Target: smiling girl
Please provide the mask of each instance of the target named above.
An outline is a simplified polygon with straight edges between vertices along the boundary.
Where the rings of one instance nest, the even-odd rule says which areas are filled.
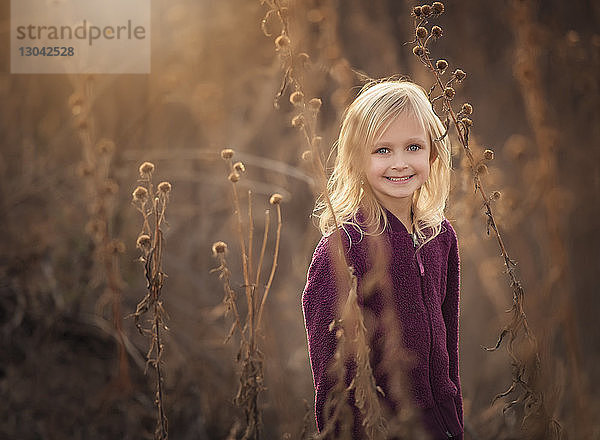
[[[324,195],[320,198],[315,209],[323,236],[316,248],[308,273],[302,300],[315,392],[315,411],[318,431],[322,430],[330,414],[324,414],[325,401],[335,384],[335,375],[329,372],[336,349],[335,329],[329,325],[339,316],[339,306],[349,294],[336,280],[337,270],[332,255],[335,243],[336,224],[340,225],[345,255],[357,278],[358,301],[368,318],[369,343],[371,350],[370,360],[376,382],[386,395],[381,400],[385,407],[397,413],[403,410],[388,388],[390,375],[400,371],[406,375],[411,404],[419,410],[422,423],[432,439],[463,439],[462,396],[459,375],[458,343],[459,295],[460,283],[458,241],[454,230],[444,215],[450,188],[451,148],[442,123],[434,112],[424,90],[410,81],[388,81],[367,84],[346,111],[337,143],[337,156],[327,189],[333,211],[326,206]],[[411,361],[409,369],[401,359],[393,372],[384,369],[385,338],[395,333],[384,325],[384,313],[391,311]],[[349,393],[354,412],[354,438],[360,438],[360,413],[354,405],[354,394]],[[371,251],[375,247],[385,250],[385,260],[376,262]]]

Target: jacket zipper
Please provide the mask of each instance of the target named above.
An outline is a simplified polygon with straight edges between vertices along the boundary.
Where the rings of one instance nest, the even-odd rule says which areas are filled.
[[[424,266],[419,251],[416,251],[416,258],[418,263],[420,275],[420,279],[421,295],[424,306],[427,312],[429,328],[430,330],[430,341],[428,363],[429,361],[428,372],[431,392],[433,397],[434,408],[434,412],[444,431],[448,438],[452,438],[452,435],[448,429],[441,410],[437,407],[437,402],[433,393],[433,388],[431,380],[431,349],[433,345],[433,328],[428,308],[426,304],[423,284],[424,270]],[[418,245],[418,240],[415,233],[411,234],[415,250]]]

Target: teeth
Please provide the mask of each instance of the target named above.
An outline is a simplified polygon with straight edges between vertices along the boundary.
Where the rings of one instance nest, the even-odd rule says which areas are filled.
[[[389,180],[394,181],[405,181],[411,178],[413,176],[409,176],[407,177],[402,178],[392,177],[387,177]]]

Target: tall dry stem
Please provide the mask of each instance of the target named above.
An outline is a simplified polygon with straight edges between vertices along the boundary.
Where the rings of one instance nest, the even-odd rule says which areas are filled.
[[[152,181],[152,175],[154,171],[154,164],[145,161],[139,168],[140,179],[139,184],[133,192],[132,197],[132,202],[135,208],[142,214],[143,220],[142,229],[137,239],[136,245],[141,251],[140,261],[144,264],[144,272],[147,283],[147,292],[143,299],[137,304],[136,311],[132,315],[136,326],[141,334],[149,337],[150,343],[146,356],[147,362],[146,367],[151,366],[156,370],[156,383],[155,402],[157,410],[157,421],[154,436],[155,440],[168,440],[168,424],[164,404],[164,373],[162,367],[162,361],[164,350],[164,344],[161,337],[161,330],[167,331],[166,321],[167,317],[163,306],[162,289],[166,275],[162,269],[164,239],[162,227],[166,223],[165,216],[167,204],[171,190],[171,184],[167,182],[160,182],[155,190]],[[143,326],[139,320],[149,312],[151,325],[149,329]]]
[[[544,392],[540,381],[541,365],[537,340],[530,327],[524,309],[524,289],[515,272],[516,262],[510,258],[493,214],[493,203],[500,198],[500,193],[496,190],[489,197],[486,193],[480,175],[484,169],[475,159],[469,144],[469,135],[473,123],[470,117],[473,110],[471,104],[464,103],[457,113],[453,108],[453,100],[456,94],[454,86],[465,79],[467,73],[457,68],[449,77],[444,75],[449,66],[447,60],[441,59],[434,62],[429,49],[429,44],[443,35],[442,27],[436,25],[428,27],[430,19],[439,16],[445,10],[442,2],[436,2],[431,6],[413,8],[415,38],[413,52],[434,77],[434,83],[429,92],[433,109],[437,103],[444,116],[447,136],[451,123],[455,128],[457,137],[465,152],[473,178],[475,192],[479,192],[487,219],[487,233],[493,230],[497,240],[513,293],[512,318],[502,331],[495,346],[486,350],[493,351],[498,349],[504,339],[508,337],[507,350],[511,359],[513,378],[513,383],[506,391],[496,396],[494,400],[516,392],[517,398],[505,405],[505,410],[519,404],[523,406],[522,430],[527,439],[549,439],[562,438],[563,434],[560,425],[547,410]]]
[[[277,229],[271,270],[267,283],[264,288],[260,285],[261,273],[263,266],[269,234],[270,218],[269,210],[265,210],[265,226],[258,264],[254,273],[253,259],[254,219],[252,212],[252,193],[248,190],[248,243],[247,247],[237,185],[246,167],[240,162],[233,163],[234,150],[226,149],[221,152],[222,158],[227,162],[230,182],[232,189],[232,199],[238,239],[240,243],[245,296],[247,309],[245,317],[239,312],[235,292],[230,283],[231,275],[225,256],[228,248],[225,242],[217,242],[213,244],[213,255],[219,262],[219,266],[210,272],[219,272],[219,277],[223,282],[225,294],[224,301],[227,315],[231,310],[234,315],[234,321],[225,342],[238,330],[240,337],[240,345],[237,360],[240,369],[238,390],[234,400],[235,404],[244,410],[246,423],[243,439],[259,439],[261,435],[262,415],[259,403],[259,396],[264,389],[263,354],[260,349],[258,339],[264,308],[276,271],[279,251],[282,222],[280,202],[283,198],[278,194],[273,194],[270,199],[270,203],[277,208]]]

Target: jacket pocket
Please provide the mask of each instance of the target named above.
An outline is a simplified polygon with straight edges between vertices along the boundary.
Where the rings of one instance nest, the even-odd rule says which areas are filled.
[[[460,422],[454,398],[450,398],[437,403],[447,428],[449,430],[453,437],[462,438],[463,433],[463,429]]]

